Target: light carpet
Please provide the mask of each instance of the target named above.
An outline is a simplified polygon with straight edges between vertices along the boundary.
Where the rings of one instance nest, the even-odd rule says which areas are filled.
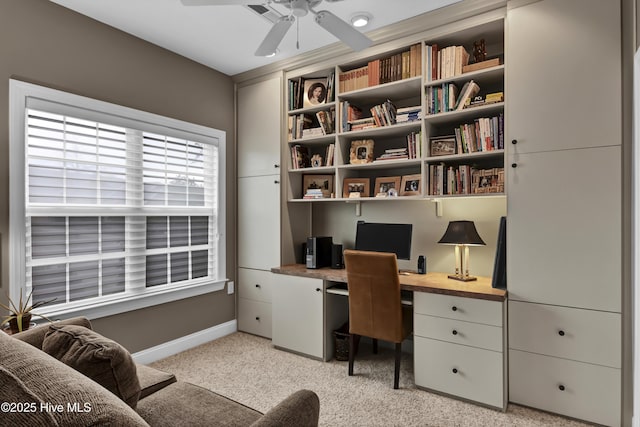
[[[403,355],[399,390],[393,390],[393,350],[381,347],[377,355],[372,354],[368,343],[362,342],[354,367],[354,377],[347,376],[347,362],[336,361],[322,362],[274,348],[270,340],[244,333],[238,332],[159,361],[150,366],[174,373],[178,379],[196,384],[265,413],[294,391],[304,388],[316,391],[320,400],[320,426],[436,426],[440,427],[459,426],[583,426],[587,424],[512,404],[508,406],[506,413],[418,389],[413,382],[413,363],[411,354]]]

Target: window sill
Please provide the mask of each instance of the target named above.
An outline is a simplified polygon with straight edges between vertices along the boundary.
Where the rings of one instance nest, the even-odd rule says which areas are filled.
[[[157,305],[168,303],[179,300],[219,291],[224,289],[226,280],[221,281],[201,283],[185,286],[161,289],[136,294],[129,293],[107,301],[103,301],[71,307],[49,307],[42,307],[36,310],[38,314],[42,314],[53,320],[82,316],[93,319],[114,315]]]

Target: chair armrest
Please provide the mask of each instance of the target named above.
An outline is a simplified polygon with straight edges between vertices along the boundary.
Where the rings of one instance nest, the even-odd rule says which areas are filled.
[[[320,405],[318,396],[313,391],[307,390],[299,390],[288,397],[269,411],[262,417],[251,425],[251,427],[280,427],[285,426],[308,427],[314,427],[318,426],[319,412]]]
[[[49,328],[50,323],[45,323],[34,328],[21,332],[12,335],[12,337],[28,343],[39,349],[42,349],[42,344],[45,335]],[[82,317],[75,317],[69,319],[53,322],[57,325],[75,325],[87,327],[88,329],[92,329],[89,319]]]

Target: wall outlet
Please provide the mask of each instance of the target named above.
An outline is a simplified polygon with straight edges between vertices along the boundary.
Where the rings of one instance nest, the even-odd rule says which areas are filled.
[[[233,294],[235,290],[234,282],[233,281],[229,281],[228,283],[227,281],[227,290],[228,294]]]

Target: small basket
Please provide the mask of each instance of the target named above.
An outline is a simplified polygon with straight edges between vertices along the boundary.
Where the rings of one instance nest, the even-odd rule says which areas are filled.
[[[350,335],[348,332],[348,328],[341,327],[340,329],[333,332],[335,344],[335,352],[334,356],[336,360],[341,361],[349,361],[349,339]],[[344,332],[343,329],[346,329],[347,332]]]

